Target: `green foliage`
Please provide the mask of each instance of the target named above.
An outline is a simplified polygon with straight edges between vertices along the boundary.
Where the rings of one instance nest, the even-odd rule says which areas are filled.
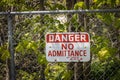
[[[111,77],[110,80],[119,80],[120,79],[119,74],[120,76],[120,69],[118,69],[114,75],[114,76]]]
[[[93,0],[94,4],[91,8],[92,9],[102,9],[113,8],[119,4],[120,2],[119,0]]]
[[[47,15],[43,16],[37,15],[38,16],[34,16],[30,18],[26,18],[18,24],[17,25],[17,26],[19,30],[19,26],[20,24],[22,25],[20,29],[22,30],[24,34],[21,35],[20,40],[15,49],[16,54],[22,53],[23,55],[32,53],[36,53],[34,54],[37,55],[37,59],[36,59],[40,66],[45,65],[45,66],[49,64],[46,59],[44,52],[45,46],[45,34],[48,32],[62,32],[66,31],[66,26],[65,26],[58,20],[56,16]],[[63,69],[65,68],[65,63],[64,66],[56,66],[58,65],[53,66],[53,70],[54,73],[49,72],[47,71],[52,70],[51,68],[48,68],[51,66],[47,66],[47,68],[45,68],[45,72],[42,73],[45,73],[48,80],[52,79],[53,80],[58,80],[60,77],[60,79],[67,78],[65,77],[69,74],[67,74],[67,70],[65,73]],[[22,72],[26,75],[23,76],[25,80],[26,79],[29,78],[34,79],[34,76],[33,75],[26,72]],[[19,32],[22,32],[18,30],[19,31],[15,32],[19,35]],[[44,23],[41,22],[43,21]],[[36,75],[38,74],[37,72]],[[50,76],[52,75],[53,77]],[[55,70],[57,71],[54,71]]]
[[[34,80],[39,78],[39,76],[35,73],[30,73],[32,74],[25,72],[27,71],[20,70],[19,73],[20,79],[23,80]],[[17,78],[17,80],[18,80],[18,79]]]
[[[49,63],[47,62],[45,54],[39,53],[38,56],[38,60],[37,58],[38,62],[38,63],[46,65]]]
[[[115,18],[115,15],[111,13],[107,14],[108,13],[104,14],[99,14],[96,16],[100,19],[105,23],[109,25],[112,23],[110,22],[114,22]]]
[[[94,78],[99,79],[102,74],[104,73],[105,69],[104,63],[98,62],[99,61],[95,62],[94,62],[91,67],[92,67],[93,70],[91,70],[92,72],[91,71],[91,76],[94,76]]]
[[[94,42],[94,46],[91,47],[91,50],[93,50],[93,53],[96,54],[101,50],[101,48],[105,47],[109,47],[110,40],[103,36],[99,36],[95,35],[97,36],[92,36],[92,40],[93,39],[95,43]],[[104,41],[103,42],[103,40],[104,40]]]
[[[5,46],[1,46],[0,49],[0,59],[4,60],[3,61],[7,60],[10,56],[10,54],[7,48],[7,45],[3,45]]]
[[[65,10],[66,9],[63,5],[59,4],[55,4],[55,5],[50,7],[50,10]]]
[[[67,71],[66,66],[66,64],[64,63],[58,63],[54,64],[50,63],[49,64],[48,63],[45,71],[46,79],[49,80],[70,80],[71,77],[69,76],[73,74],[71,71]]]
[[[1,5],[4,5],[4,3],[9,6],[13,6],[14,4],[14,0],[1,0]]]
[[[116,29],[120,29],[120,18],[116,18],[114,22],[114,24]]]
[[[81,9],[85,9],[85,3],[83,2],[79,2],[75,4],[74,7],[75,10]]]
[[[104,61],[111,57],[111,55],[109,51],[106,47],[104,47],[98,52],[98,56],[101,61]]]
[[[115,60],[111,58],[109,61],[110,62],[102,62],[96,61],[93,63],[91,67],[92,67],[91,74],[92,77],[93,75],[95,79],[106,79],[115,80],[119,80],[119,76],[118,76],[120,73],[119,74],[120,68],[119,70],[120,65],[119,67],[120,63],[120,61],[119,60]],[[110,75],[110,73],[111,73],[111,74]]]
[[[50,0],[46,0],[45,3],[45,7],[46,5],[47,9],[52,10],[66,10],[65,4],[65,0],[61,2],[57,1],[56,4],[54,1]],[[54,4],[53,5],[53,3],[54,3]]]
[[[67,28],[72,25],[73,28],[74,26],[74,31],[84,31],[83,26],[84,25],[80,25],[79,18],[79,14],[70,14],[72,15],[67,22],[65,22],[61,23],[61,22],[58,18],[59,16],[64,15],[66,16],[66,14],[44,14],[46,15],[41,14],[43,15],[28,16],[22,15],[20,18],[19,16],[20,20],[15,26],[16,28],[14,32],[15,37],[20,36],[18,41],[16,38],[17,42],[17,44],[15,47],[15,53],[20,56],[21,52],[23,54],[22,56],[33,53],[37,56],[37,58],[33,58],[38,62],[40,66],[45,65],[45,71],[41,73],[45,74],[47,80],[70,80],[71,76],[71,75],[75,74],[71,71],[67,70],[66,65],[66,63],[48,63],[46,60],[44,51],[45,49],[45,34],[51,32],[67,32]],[[97,80],[99,79],[102,74],[106,75],[102,78],[106,79],[109,76],[111,80],[119,80],[120,71],[119,67],[120,63],[119,62],[119,58],[117,61],[116,57],[118,49],[110,45],[114,44],[112,42],[107,35],[107,33],[110,29],[116,29],[116,30],[120,29],[120,19],[117,14],[111,13],[105,13],[103,14],[99,13],[94,14],[90,15],[86,14],[85,17],[87,18],[91,21],[91,23],[83,23],[85,24],[89,24],[86,26],[89,26],[91,31],[90,34],[94,44],[91,47],[91,52],[97,59],[92,61],[91,66],[92,70],[91,71],[91,75]],[[35,0],[37,2],[33,2],[33,0],[1,0],[0,2],[0,6],[2,11],[7,11],[13,8],[17,11],[26,11],[39,10],[39,3]],[[114,8],[120,4],[120,0],[93,0],[93,2],[90,6],[90,9],[103,9]],[[28,73],[27,71],[22,71],[24,70],[20,69],[17,75],[20,76],[21,80],[37,80],[40,78],[40,74],[35,72]],[[66,10],[66,7],[62,3],[50,4],[54,1],[49,0],[45,0],[45,4],[44,7],[48,10]],[[5,46],[0,46],[0,58],[4,61],[10,57],[10,53],[7,49],[7,45],[3,45]],[[79,2],[74,5],[74,9],[76,10],[81,9],[86,9],[85,3],[83,2]],[[97,29],[103,32],[99,33],[97,30],[93,30],[94,25],[95,26],[102,27]],[[94,20],[99,20],[95,22],[88,18],[91,18]],[[99,25],[98,24],[98,23],[104,23]],[[111,33],[109,34],[113,34],[115,33]],[[114,37],[110,37],[111,39]],[[113,70],[116,69],[118,70]],[[114,74],[109,74],[112,73]]]
[[[80,17],[76,14],[74,15],[73,16],[70,22],[72,22],[73,27],[74,25],[75,31],[80,30],[78,29],[80,26],[78,21],[78,17]],[[69,22],[69,24],[70,24],[70,23]]]
[[[35,51],[36,54],[37,48],[38,47],[36,43],[37,42],[26,40],[24,40],[20,42],[16,48],[16,52],[22,52],[24,55],[27,51],[28,52],[32,50]]]

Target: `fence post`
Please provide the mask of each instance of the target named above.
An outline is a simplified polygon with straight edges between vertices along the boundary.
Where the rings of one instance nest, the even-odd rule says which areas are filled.
[[[15,67],[14,58],[14,54],[13,41],[13,31],[12,27],[13,28],[12,20],[12,16],[9,11],[8,14],[7,18],[8,24],[8,41],[9,47],[10,57],[8,65],[9,65],[9,80],[15,80]]]

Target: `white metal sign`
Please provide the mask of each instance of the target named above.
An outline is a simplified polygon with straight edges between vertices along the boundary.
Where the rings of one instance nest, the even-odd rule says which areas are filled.
[[[46,34],[45,38],[46,40],[46,59],[50,62],[85,62],[90,60],[90,38],[88,33],[86,32],[70,32],[66,33],[50,33]]]

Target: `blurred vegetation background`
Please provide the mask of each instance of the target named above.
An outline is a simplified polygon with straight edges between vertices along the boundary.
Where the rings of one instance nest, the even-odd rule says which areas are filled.
[[[14,51],[15,71],[15,75],[16,80],[119,80],[120,78],[120,23],[120,13],[118,12],[108,13],[102,12],[104,13],[79,13],[49,14],[44,14],[30,15],[32,14],[24,15],[12,15],[13,33]],[[88,62],[82,63],[84,62],[72,63],[60,63],[54,62],[56,63],[50,63],[46,61],[45,54],[45,34],[48,32],[81,32],[79,31],[87,32],[90,34],[91,40],[91,60]],[[101,9],[120,9],[120,0],[0,0],[0,12],[24,11],[29,11],[60,10],[82,10],[89,9],[87,10]],[[10,66],[9,68],[10,62],[10,55],[8,47],[9,47],[8,42],[8,29],[7,16],[5,15],[0,15],[0,80],[10,80]]]

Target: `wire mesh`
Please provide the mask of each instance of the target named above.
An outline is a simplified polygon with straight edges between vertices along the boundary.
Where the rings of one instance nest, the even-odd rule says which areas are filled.
[[[103,13],[99,13],[95,12],[91,13],[85,12],[81,13],[77,12],[69,12],[61,13],[57,12],[57,14],[53,12],[48,14],[47,12],[42,13],[44,14],[40,14],[32,15],[31,13],[23,14],[20,15],[15,13],[12,17],[13,17],[13,35],[14,53],[15,51],[14,56],[16,75],[16,80],[119,80],[120,70],[120,55],[119,50],[120,44],[119,34],[120,36],[119,24],[120,26],[119,19],[119,13],[117,12],[109,13],[111,12],[104,13],[104,10]],[[67,63],[57,62],[51,63],[46,60],[45,55],[45,34],[47,33],[51,33],[53,32],[88,32],[90,35],[91,39],[90,44],[91,42],[91,50],[90,52],[91,56],[91,60],[88,62],[71,62]],[[8,76],[8,69],[7,58],[9,58],[9,56],[3,60],[0,61],[0,79],[3,80],[7,78]],[[7,20],[5,16],[1,16],[0,23],[1,34],[0,41],[0,50],[2,50],[3,41],[3,37],[2,33],[4,33],[7,37],[7,29],[3,31],[4,26],[2,25],[7,26],[7,22],[2,20]],[[8,38],[4,39],[6,45],[5,48],[7,51],[7,42]],[[0,53],[2,59],[3,53]]]

